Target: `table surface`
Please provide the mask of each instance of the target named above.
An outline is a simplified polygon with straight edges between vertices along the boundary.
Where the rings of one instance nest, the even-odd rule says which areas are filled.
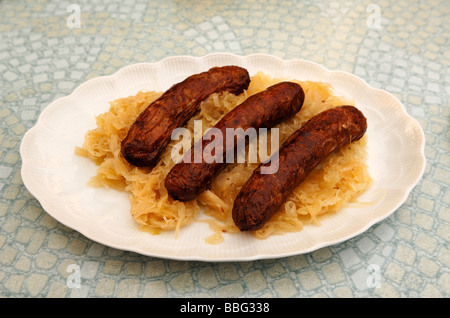
[[[0,296],[9,297],[450,297],[450,253],[448,243],[450,239],[450,133],[449,129],[450,57],[450,2],[444,0],[422,1],[284,1],[280,0],[240,1],[223,0],[191,1],[186,0],[160,1],[133,0],[119,1],[78,0],[75,4],[59,1],[0,1]],[[245,262],[209,262],[169,260],[149,257],[104,246],[59,223],[44,211],[38,201],[28,192],[21,179],[20,142],[26,131],[34,125],[42,110],[57,98],[70,94],[78,85],[94,77],[111,74],[125,66],[140,62],[156,62],[166,57],[180,55],[202,56],[214,52],[226,52],[238,54],[267,53],[286,59],[300,58],[317,62],[330,69],[343,70],[356,74],[375,87],[387,90],[401,100],[409,114],[418,120],[425,133],[427,166],[423,177],[402,206],[390,216],[353,239],[303,255]],[[81,280],[72,279],[77,272]]]

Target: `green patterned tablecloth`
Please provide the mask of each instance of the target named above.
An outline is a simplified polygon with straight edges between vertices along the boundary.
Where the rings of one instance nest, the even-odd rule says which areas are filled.
[[[46,0],[26,1],[0,1],[0,296],[11,297],[450,297],[450,189],[450,133],[449,129],[450,59],[450,2],[445,0],[421,1],[285,1],[281,0],[241,1],[222,0],[194,1],[183,0],[163,1],[128,0],[124,1],[82,0],[71,2]],[[57,98],[70,94],[78,85],[94,77],[111,74],[125,66],[140,62],[155,62],[169,56],[182,55],[202,56],[213,52],[226,52],[238,54],[267,53],[286,59],[302,58],[319,63],[330,69],[344,70],[356,74],[375,87],[385,89],[400,99],[410,114],[417,119],[425,132],[427,165],[423,178],[413,190],[406,201],[394,214],[353,239],[303,255],[258,261],[215,263],[158,259],[118,250],[97,243],[58,222],[46,213],[38,202],[26,189],[21,178],[20,142],[26,131],[34,125],[42,110]],[[73,280],[70,276],[78,271],[80,280]]]

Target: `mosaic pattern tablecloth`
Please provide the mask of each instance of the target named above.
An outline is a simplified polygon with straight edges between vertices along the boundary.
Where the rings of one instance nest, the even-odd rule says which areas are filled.
[[[450,2],[445,0],[419,1],[285,1],[281,0],[243,1],[220,0],[192,1],[184,0],[160,1],[128,0],[124,1],[82,0],[70,2],[41,0],[37,1],[0,1],[0,296],[13,297],[448,297],[450,293],[450,191],[448,187],[450,176],[449,94],[450,90]],[[140,62],[154,62],[166,57],[177,55],[201,56],[213,52],[228,52],[237,54],[268,53],[287,59],[299,58],[315,61],[329,68],[352,72],[366,80],[370,85],[389,91],[401,100],[409,113],[419,121],[425,133],[427,165],[424,176],[403,205],[391,216],[353,239],[307,254],[278,259],[244,262],[209,263],[159,259],[122,251],[101,245],[62,225],[48,215],[24,186],[21,177],[20,141],[25,132],[34,125],[41,111],[55,99],[70,94],[80,83],[97,76],[110,74],[124,66]],[[71,279],[78,269],[79,279]]]

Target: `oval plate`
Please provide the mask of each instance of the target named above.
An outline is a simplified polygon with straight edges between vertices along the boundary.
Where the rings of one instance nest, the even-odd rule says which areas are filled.
[[[145,63],[130,65],[109,76],[97,77],[82,84],[70,95],[56,100],[43,110],[35,126],[24,135],[20,149],[22,160],[22,177],[25,185],[41,204],[45,211],[61,223],[104,245],[145,255],[179,260],[222,261],[240,261],[283,257],[310,252],[319,248],[339,243],[354,237],[389,216],[403,204],[411,191],[421,178],[425,169],[424,134],[418,122],[408,114],[399,100],[385,91],[370,87],[365,81],[349,73],[341,71],[331,71],[313,62],[301,60],[284,60],[270,55],[260,54],[241,56],[224,53],[217,53],[199,57],[180,56],[167,58],[155,63]],[[206,244],[205,238],[212,234],[205,222],[195,222],[182,228],[177,239],[172,231],[154,235],[138,230],[138,226],[129,213],[130,207],[128,194],[109,189],[90,188],[86,184],[90,177],[96,174],[96,165],[88,159],[75,155],[74,148],[83,144],[85,132],[96,127],[95,116],[109,110],[109,102],[119,98],[134,95],[140,90],[163,91],[190,75],[205,71],[212,66],[237,65],[246,68],[251,76],[260,71],[275,77],[324,82],[329,83],[336,89],[336,93],[354,100],[356,105],[368,119],[368,164],[374,183],[359,199],[363,201],[377,201],[371,205],[344,208],[337,214],[325,219],[320,226],[306,226],[299,232],[275,236],[260,240],[247,233],[225,235],[225,241],[217,245]]]

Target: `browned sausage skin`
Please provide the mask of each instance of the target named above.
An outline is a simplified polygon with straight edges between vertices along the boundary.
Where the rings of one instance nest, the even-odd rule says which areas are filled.
[[[261,165],[257,168],[247,182],[243,186],[234,202],[232,213],[234,222],[241,231],[260,229],[282,205],[290,194],[306,177],[314,168],[336,149],[361,138],[367,129],[367,121],[363,114],[356,108],[352,106],[339,106],[320,113],[312,118],[288,138],[279,149],[278,158],[278,171],[274,174],[260,174]]]
[[[196,163],[194,159],[194,146],[188,154],[192,158],[188,162],[182,161],[176,164],[170,171],[165,180],[165,186],[172,197],[181,201],[187,201],[193,199],[202,192],[209,187],[213,179],[226,165],[226,159],[227,153],[233,153],[241,139],[246,137],[242,135],[237,135],[236,138],[226,138],[228,128],[241,128],[245,131],[249,128],[272,128],[287,118],[300,111],[304,101],[304,92],[300,85],[292,82],[282,82],[272,86],[261,92],[251,96],[245,101],[224,116],[214,127],[220,130],[224,139],[223,145],[214,149],[224,159],[208,163],[204,160]],[[207,133],[196,143],[202,143],[201,149],[205,149],[206,146],[214,141]]]
[[[127,135],[121,144],[121,152],[124,158],[130,163],[136,166],[141,166],[154,167],[171,139],[171,134],[174,129],[183,126],[199,109],[200,103],[212,94],[227,91],[236,95],[241,93],[248,88],[250,82],[250,78],[246,69],[236,66],[224,66],[222,67],[214,67],[205,72],[193,75],[187,78],[183,81],[174,85],[146,108],[138,117],[129,130]]]

